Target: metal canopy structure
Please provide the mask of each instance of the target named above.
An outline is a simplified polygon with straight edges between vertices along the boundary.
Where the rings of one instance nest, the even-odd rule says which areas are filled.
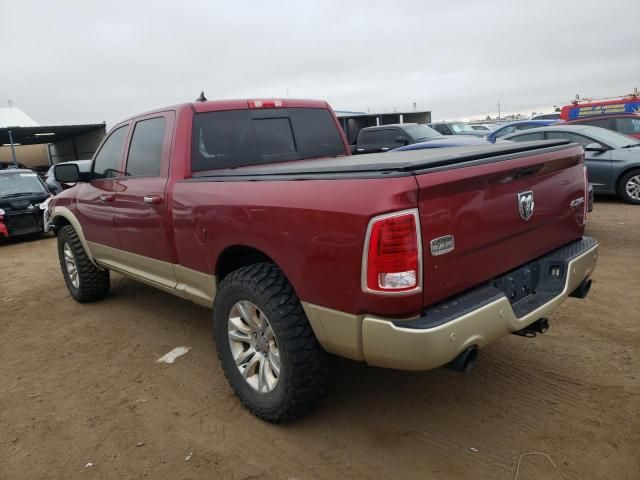
[[[28,145],[53,143],[71,139],[81,135],[96,131],[105,131],[105,123],[98,124],[71,125],[51,126],[8,127],[0,128],[0,144],[4,146],[8,146],[12,143],[9,132],[11,132],[12,139],[14,144]]]
[[[0,146],[11,148],[11,155],[14,166],[19,166],[15,147],[41,144],[47,146],[48,165],[64,161],[91,158],[96,149],[106,132],[106,123],[97,124],[58,125],[50,126],[5,126],[0,129]]]

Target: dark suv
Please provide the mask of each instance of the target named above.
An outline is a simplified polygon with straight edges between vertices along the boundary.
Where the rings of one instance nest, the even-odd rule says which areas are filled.
[[[359,133],[356,146],[355,153],[365,153],[384,152],[408,145],[443,137],[440,133],[425,125],[414,123],[406,123],[404,124],[395,124],[363,128]]]
[[[0,237],[16,236],[44,231],[44,224],[43,211],[39,206],[50,197],[50,193],[41,179],[33,171],[25,169],[5,169],[0,171]]]

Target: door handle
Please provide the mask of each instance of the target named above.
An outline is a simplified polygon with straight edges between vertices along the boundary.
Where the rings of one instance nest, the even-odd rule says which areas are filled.
[[[389,147],[382,147],[380,150],[384,152],[384,151],[388,151],[389,149]]]
[[[115,195],[113,194],[101,194],[100,193],[99,198],[102,202],[113,202],[115,198]]]
[[[148,195],[143,197],[143,199],[144,203],[149,204],[156,205],[161,203],[162,202],[162,198],[160,196],[156,195]]]

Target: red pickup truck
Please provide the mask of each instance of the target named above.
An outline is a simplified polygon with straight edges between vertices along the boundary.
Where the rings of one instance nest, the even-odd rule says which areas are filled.
[[[464,371],[474,362],[477,349],[511,332],[529,336],[547,330],[547,315],[568,296],[585,297],[597,259],[598,242],[583,235],[586,215],[587,184],[582,147],[562,140],[349,156],[349,146],[329,105],[320,101],[284,100],[243,100],[239,101],[198,101],[154,111],[117,124],[98,148],[90,173],[81,173],[75,164],[60,165],[54,170],[57,181],[78,184],[54,198],[47,213],[57,233],[60,263],[67,287],[77,302],[90,302],[104,297],[109,289],[109,274],[112,270],[213,309],[213,327],[218,356],[228,380],[243,404],[259,417],[276,422],[289,420],[311,409],[331,384],[333,355],[343,356],[375,366],[411,370],[427,370],[446,365]]]

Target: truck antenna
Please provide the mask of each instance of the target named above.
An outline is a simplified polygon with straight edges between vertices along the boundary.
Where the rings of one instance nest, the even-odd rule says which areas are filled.
[[[204,94],[204,91],[201,91],[200,96],[195,100],[199,102],[203,102],[207,101],[207,99]]]

